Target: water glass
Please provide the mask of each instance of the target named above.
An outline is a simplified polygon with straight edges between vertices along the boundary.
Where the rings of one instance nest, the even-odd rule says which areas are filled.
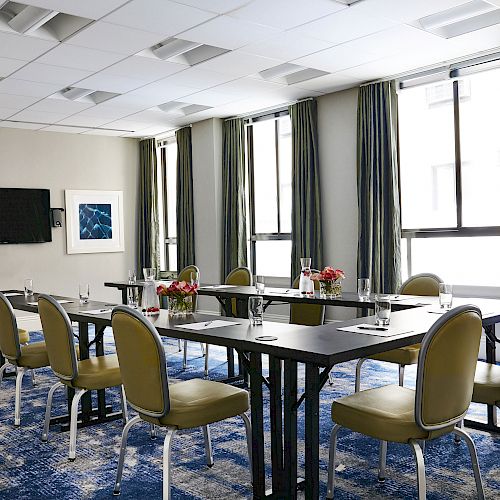
[[[255,288],[257,293],[260,294],[264,293],[265,289],[265,281],[264,276],[259,275],[255,275],[257,276],[254,276],[254,280]]]
[[[80,284],[79,287],[79,296],[80,304],[87,304],[89,301],[90,287],[88,283],[84,283],[86,284]]]
[[[375,324],[379,326],[385,326],[389,325],[390,321],[391,307],[390,295],[383,294],[375,295]]]
[[[263,319],[263,296],[251,296],[248,300],[248,310],[250,322],[252,326],[258,325],[262,325]]]
[[[198,285],[199,287],[200,281],[200,272],[198,271],[192,271],[190,274],[190,281],[191,286]]]
[[[136,283],[136,271],[134,270],[128,270],[128,283],[130,284],[132,284]]]
[[[154,268],[148,267],[146,268],[147,267],[143,268],[144,279],[147,281],[151,281],[155,279],[156,275],[156,269]]]
[[[138,300],[139,296],[138,289],[137,287],[128,287],[127,290],[127,305],[132,308],[137,309],[138,305]]]
[[[359,278],[357,281],[357,288],[358,296],[360,301],[368,301],[370,296],[370,279],[368,278]]]
[[[24,293],[25,297],[28,297],[33,295],[33,280],[31,279],[25,279],[24,282]]]
[[[439,303],[441,308],[446,309],[451,309],[453,296],[452,291],[452,284],[439,283]]]

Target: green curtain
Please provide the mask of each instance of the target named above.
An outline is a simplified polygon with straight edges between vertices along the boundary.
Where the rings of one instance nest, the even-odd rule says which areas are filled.
[[[159,219],[158,208],[158,191],[156,139],[146,139],[139,142],[139,148],[140,175],[139,182],[139,208],[140,212],[138,234],[139,232],[138,247],[138,276],[142,276],[142,267],[154,267],[159,273],[160,265]]]
[[[299,275],[301,269],[300,262],[300,257],[311,257],[313,268],[322,269],[322,233],[320,187],[317,118],[317,104],[315,99],[308,99],[289,106],[292,132],[292,225],[291,282]]]
[[[372,291],[380,293],[396,293],[401,283],[401,259],[400,250],[401,228],[399,190],[397,137],[397,121],[398,117],[396,87],[395,81],[367,85],[360,88],[358,104],[358,131],[357,168],[359,233],[358,248],[358,277],[371,277]]]
[[[242,119],[233,119],[224,121],[223,128],[223,153],[222,176],[223,204],[223,250],[222,283],[232,269],[242,266],[247,266],[247,234],[246,211],[245,178],[245,155],[244,124]]]
[[[195,265],[194,209],[193,183],[192,162],[192,142],[191,127],[189,126],[176,131],[177,151],[177,196],[176,200],[177,220],[177,267],[179,271],[189,265]]]

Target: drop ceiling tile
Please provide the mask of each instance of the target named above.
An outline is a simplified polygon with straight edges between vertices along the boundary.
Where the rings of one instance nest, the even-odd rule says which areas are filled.
[[[89,130],[88,128],[76,127],[68,126],[54,125],[50,125],[52,126],[44,127],[41,131],[48,132],[59,132],[66,133],[79,134],[85,132]]]
[[[83,70],[66,68],[44,64],[36,63],[29,63],[14,74],[13,77],[17,79],[26,80],[34,82],[53,84],[61,86],[68,86],[89,76],[92,72]]]
[[[289,29],[339,11],[349,7],[335,2],[331,0],[274,0],[270,2],[269,0],[256,0],[230,14],[230,16],[252,22],[271,26],[283,29]]]
[[[184,5],[167,0],[133,0],[109,15],[104,19],[106,22],[135,28],[154,33],[168,37],[195,26],[214,17],[214,14],[192,7]]]
[[[232,95],[230,95],[223,91],[220,91],[216,88],[194,93],[188,96],[184,96],[182,99],[185,103],[198,104],[215,107],[233,102],[239,98]]]
[[[144,81],[139,79],[129,78],[122,76],[111,75],[100,72],[78,82],[77,87],[86,88],[121,94],[135,89],[143,85]]]
[[[105,120],[110,121],[122,118],[138,111],[137,107],[127,107],[111,106],[109,103],[113,101],[111,100],[104,103],[94,106],[83,111],[73,116],[93,118]],[[141,109],[145,109],[145,107],[141,107]]]
[[[72,116],[62,119],[58,123],[62,125],[67,125],[83,127],[98,127],[110,122],[112,120],[109,118],[101,118],[85,116],[78,113]]]
[[[28,108],[31,110],[44,112],[57,113],[63,113],[68,114],[77,113],[88,108],[92,107],[94,105],[87,102],[73,101],[67,99],[61,98],[48,98],[37,102]]]
[[[72,0],[22,0],[23,4],[36,6],[84,17],[91,19],[98,19],[127,2],[128,0]]]
[[[119,137],[123,135],[122,131],[109,130],[103,129],[90,129],[85,132],[83,132],[83,135],[97,135],[102,136]]]
[[[24,96],[42,97],[46,97],[60,90],[62,86],[58,85],[26,81],[10,77],[0,81],[0,93]]]
[[[131,56],[111,66],[101,73],[105,74],[136,78],[145,82],[151,82],[179,72],[186,69],[186,65],[140,56]]]
[[[146,99],[152,99],[154,103],[153,105],[177,99],[185,95],[189,95],[193,93],[193,88],[185,86],[169,83],[167,78],[159,81],[146,85],[126,95],[129,96],[135,96],[139,98],[142,97],[146,103]]]
[[[238,97],[244,98],[256,96],[264,95],[284,87],[284,86],[277,83],[246,77],[224,84],[220,85],[214,88],[217,92],[221,92]]]
[[[294,60],[293,63],[330,72],[333,73],[339,71],[375,60],[379,58],[376,53],[368,51],[361,51],[357,52],[350,48],[350,43],[336,46],[317,53]]]
[[[336,74],[331,74],[316,78],[307,82],[302,82],[296,85],[298,87],[311,91],[319,92],[323,94],[332,92],[342,89],[355,86],[360,83],[364,79],[351,75],[347,75],[338,73]]]
[[[110,107],[117,107],[121,109],[128,109],[129,113],[128,114],[149,108],[164,101],[155,96],[144,93],[138,93],[138,91],[131,91],[131,92],[118,96],[106,102],[106,105]]]
[[[161,41],[162,37],[156,34],[108,23],[98,21],[79,32],[68,40],[70,44],[94,49],[114,52],[126,55],[131,55],[136,53]]]
[[[127,132],[127,131],[132,132],[138,131],[147,127],[145,123],[136,121],[129,119],[126,118],[107,123],[106,128],[118,129]]]
[[[39,58],[36,62],[52,65],[91,71],[98,71],[110,65],[115,63],[124,58],[123,54],[91,49],[65,43],[62,43]]]
[[[0,77],[6,77],[26,64],[26,61],[1,57],[0,58]]]
[[[297,33],[289,32],[284,32],[263,41],[246,45],[243,50],[248,53],[273,58],[285,61],[289,61],[331,47],[333,44],[329,42]]]
[[[261,71],[280,64],[285,61],[251,54],[239,50],[227,53],[200,64],[197,67],[231,75],[237,77],[241,77],[257,73]]]
[[[38,38],[8,33],[0,32],[0,57],[4,57],[28,61],[34,59],[58,44],[58,42],[45,40]]]
[[[51,124],[55,123],[67,117],[67,114],[61,113],[55,113],[35,111],[31,110],[29,108],[19,112],[11,117],[11,119],[16,120],[29,122]]]
[[[333,44],[340,44],[397,25],[394,21],[379,16],[371,15],[360,16],[354,8],[349,8],[303,25],[291,30],[291,32],[306,35],[327,41]]]
[[[164,81],[170,84],[188,87],[200,90],[209,88],[229,81],[235,78],[231,75],[216,72],[197,67],[193,67],[169,77],[165,78]]]
[[[243,46],[249,43],[268,38],[280,32],[277,29],[252,23],[227,16],[220,16],[199,26],[182,33],[181,38],[186,40],[198,42],[232,50]]]
[[[167,114],[159,109],[152,109],[146,110],[129,116],[125,119],[129,120],[144,124],[144,127],[153,126],[168,126],[171,122],[171,117],[167,116]]]
[[[3,119],[8,118],[17,112],[15,110],[8,108],[0,107],[0,119]]]
[[[8,108],[15,110],[20,110],[33,104],[39,100],[39,97],[32,97],[0,93],[0,107]]]
[[[222,14],[232,11],[241,7],[251,2],[253,0],[209,0],[211,1],[203,0],[174,0],[177,2],[182,4],[200,8],[206,10],[208,10],[215,13]]]
[[[12,121],[0,121],[0,127],[3,128],[14,128],[25,129],[38,130],[44,127],[46,125],[34,123],[28,123]]]

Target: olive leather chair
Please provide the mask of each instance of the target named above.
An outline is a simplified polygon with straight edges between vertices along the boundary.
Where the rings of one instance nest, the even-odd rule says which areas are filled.
[[[360,390],[361,366],[368,359],[395,363],[399,365],[399,385],[403,386],[405,366],[416,364],[418,360],[420,344],[413,345],[395,349],[365,358],[361,358],[358,362],[356,367],[355,388],[356,393]],[[439,296],[439,284],[443,282],[439,277],[431,273],[421,273],[413,276],[403,283],[399,290],[399,294],[404,295],[431,296]]]
[[[53,395],[56,389],[60,387],[70,387],[76,390],[71,404],[70,424],[69,461],[75,460],[76,454],[76,445],[78,406],[82,396],[89,390],[97,390],[120,386],[124,422],[127,422],[127,409],[121,379],[120,369],[117,355],[98,356],[83,360],[78,360],[73,331],[70,320],[66,312],[56,300],[48,295],[40,294],[38,302],[38,308],[43,328],[48,355],[48,359],[53,372],[60,379],[50,389],[48,394],[42,438],[44,442],[48,441],[48,436]]]
[[[5,371],[10,364],[16,368],[15,402],[14,421],[14,426],[20,426],[22,380],[26,371],[31,370],[33,386],[34,384],[34,377],[33,370],[39,368],[49,366],[49,360],[44,342],[36,342],[29,344],[29,335],[27,331],[18,328],[13,309],[10,303],[4,294],[0,293],[0,350],[5,358],[5,362],[0,369],[0,385]]]
[[[207,464],[211,468],[213,461],[209,425],[239,415],[245,423],[251,470],[251,428],[249,419],[245,413],[249,407],[249,398],[247,392],[227,384],[200,379],[196,379],[170,384],[168,380],[165,352],[159,335],[153,325],[138,312],[124,306],[118,306],[113,309],[112,318],[113,333],[127,399],[131,407],[139,413],[127,423],[123,430],[114,494],[119,496],[121,489],[121,483],[129,429],[140,420],[167,429],[163,451],[163,499],[170,499],[170,483],[171,479],[170,462],[172,439],[177,430],[201,427],[204,435]]]
[[[239,267],[232,270],[227,276],[224,284],[228,285],[243,286],[252,286],[252,275],[250,271],[247,267]],[[234,297],[231,301],[231,311],[234,317],[238,316],[237,315],[237,301]]]
[[[323,324],[325,315],[325,306],[314,304],[292,303],[290,306],[290,323],[295,324],[309,326],[317,326]],[[300,277],[297,277],[292,284],[292,288],[298,289],[299,285]],[[319,289],[319,281],[314,281],[315,290]]]
[[[477,364],[476,368],[472,401],[476,403],[488,404],[500,408],[500,366],[480,361]],[[495,411],[493,417],[495,424],[497,417]]]
[[[333,499],[336,445],[337,434],[343,426],[381,441],[379,460],[379,480],[384,481],[388,441],[409,444],[417,462],[418,500],[426,499],[426,479],[422,443],[450,433],[464,438],[471,457],[478,497],[484,499],[483,487],[474,443],[469,435],[463,429],[455,426],[462,422],[471,402],[477,358],[482,329],[481,312],[476,306],[468,305],[455,308],[439,318],[424,337],[419,353],[416,390],[394,385],[384,386],[355,393],[337,400],[332,404],[331,415],[335,424],[331,433],[328,478],[327,498]]]

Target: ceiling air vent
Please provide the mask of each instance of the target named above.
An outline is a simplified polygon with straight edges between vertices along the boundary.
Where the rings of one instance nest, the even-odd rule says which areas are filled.
[[[284,63],[260,72],[259,75],[266,80],[288,85],[294,84],[329,74],[327,72],[290,63]]]

